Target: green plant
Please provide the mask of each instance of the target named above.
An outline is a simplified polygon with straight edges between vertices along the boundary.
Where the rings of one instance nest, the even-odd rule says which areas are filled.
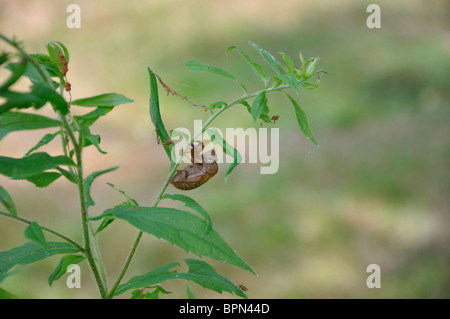
[[[155,127],[158,137],[170,160],[169,172],[152,207],[140,207],[138,202],[111,184],[107,184],[126,196],[126,201],[95,217],[90,217],[88,209],[95,204],[90,194],[91,186],[96,177],[119,168],[114,167],[92,173],[86,177],[83,168],[83,148],[93,145],[101,154],[105,153],[100,147],[100,136],[91,133],[90,128],[99,118],[106,115],[118,105],[133,101],[118,93],[109,93],[72,101],[70,84],[67,80],[69,52],[61,42],[52,41],[46,44],[47,54],[27,54],[20,43],[0,34],[1,38],[15,49],[14,53],[3,52],[0,57],[1,66],[10,71],[10,76],[0,87],[0,96],[5,101],[0,106],[0,139],[11,132],[55,127],[54,133],[44,135],[40,141],[21,158],[0,157],[0,173],[13,179],[29,181],[38,187],[46,187],[61,176],[77,186],[80,205],[83,244],[78,243],[59,232],[24,218],[19,215],[9,194],[0,185],[0,200],[7,212],[0,212],[0,215],[28,224],[24,234],[30,241],[22,246],[0,253],[0,281],[15,272],[10,270],[15,266],[29,264],[56,254],[63,255],[55,270],[48,278],[49,285],[66,273],[69,266],[87,260],[102,298],[112,298],[132,289],[131,298],[158,298],[160,294],[169,293],[158,284],[171,279],[184,279],[218,292],[226,291],[246,298],[244,290],[219,274],[205,261],[194,259],[184,259],[189,269],[186,273],[175,270],[179,263],[175,262],[152,270],[146,274],[133,277],[126,283],[121,283],[143,234],[151,234],[200,257],[204,256],[231,264],[253,273],[253,269],[228,245],[214,229],[209,214],[193,199],[183,194],[166,194],[167,189],[183,158],[173,159],[174,144],[164,126],[159,110],[158,81],[168,93],[181,97],[194,105],[198,106],[169,87],[149,67],[150,89],[150,117]],[[191,70],[207,72],[226,77],[237,82],[244,89],[244,95],[228,103],[221,101],[201,107],[210,112],[210,117],[184,148],[182,154],[187,153],[192,143],[209,128],[210,124],[226,110],[237,105],[243,105],[255,121],[271,123],[278,118],[269,116],[267,94],[274,92],[283,92],[292,105],[300,128],[309,139],[316,144],[305,114],[297,102],[285,90],[292,89],[299,94],[301,88],[316,88],[320,83],[312,84],[307,80],[323,71],[315,71],[318,58],[312,58],[305,61],[300,53],[301,66],[296,69],[291,58],[281,52],[284,64],[255,44],[250,43],[277,74],[272,75],[237,47],[230,47],[227,51],[236,50],[247,62],[264,83],[264,89],[254,93],[248,93],[246,87],[232,75],[221,69],[203,64],[197,60],[188,60],[185,65]],[[108,288],[108,280],[97,240],[102,231],[117,218],[123,220],[140,230],[121,271],[111,288]],[[239,152],[216,134],[212,141],[235,159],[226,173],[225,182],[231,172],[241,160]],[[40,147],[54,140],[56,136],[60,137],[63,155],[53,156],[43,152],[36,152]],[[39,109],[49,103],[55,113],[55,118],[23,112],[19,109],[33,108]],[[32,83],[28,92],[14,91],[13,86],[21,77],[26,77]],[[179,201],[185,204],[186,210],[158,206],[163,199]],[[70,110],[72,106],[95,107],[93,111],[80,116],[73,116]],[[52,234],[63,241],[47,241],[43,232]],[[192,298],[193,294],[186,284],[187,297]],[[0,289],[0,296],[11,296],[6,291]],[[69,94],[69,102],[65,99],[64,94]],[[96,221],[100,223],[95,230]],[[197,212],[200,217],[189,211]],[[251,106],[248,101],[254,99]]]

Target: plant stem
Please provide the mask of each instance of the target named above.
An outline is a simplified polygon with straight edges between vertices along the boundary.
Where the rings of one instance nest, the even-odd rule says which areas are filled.
[[[82,145],[78,144],[75,139],[73,133],[68,125],[66,125],[67,121],[64,117],[63,122],[68,128],[68,132],[69,138],[73,141],[76,155],[76,166],[78,177],[78,190],[80,199],[81,213],[83,235],[85,247],[85,254],[92,271],[95,279],[97,283],[102,298],[107,298],[107,292],[104,284],[100,276],[98,268],[91,250],[91,233],[89,227],[89,220],[86,202],[85,193],[85,188],[83,175],[82,156]]]
[[[93,237],[90,227],[85,195],[85,188],[83,176],[82,155],[82,140],[78,143],[65,115],[59,112],[57,112],[60,118],[62,125],[74,147],[76,155],[76,167],[78,178],[78,189],[80,200],[82,225],[84,242],[85,245],[84,252],[92,271],[100,292],[102,298],[107,298],[108,296],[106,285],[106,278],[103,278],[104,283],[99,273],[98,267],[102,268],[102,274],[104,274],[104,269],[101,259],[98,259],[98,266],[91,249],[91,240]],[[8,38],[0,33],[0,38],[14,47],[32,64],[42,79],[48,86],[52,87],[53,85],[51,78],[36,59],[25,52],[18,43]],[[67,146],[67,142],[63,139],[62,143],[64,148]],[[64,153],[66,154],[66,150],[64,149]],[[63,93],[62,88],[60,93]]]
[[[181,163],[183,157],[190,148],[190,144],[194,142],[201,134],[203,134],[210,124],[221,114],[226,110],[234,105],[241,104],[242,102],[257,96],[262,92],[268,93],[277,91],[281,91],[290,87],[287,85],[280,85],[280,86],[264,89],[248,95],[236,99],[232,101],[226,105],[222,106],[219,110],[212,114],[204,124],[200,132],[194,132],[194,136],[191,140],[191,143],[187,144],[182,153],[182,154],[172,167],[168,175],[163,184],[159,193],[152,206],[153,207],[157,207],[169,184],[173,176],[177,171],[177,169]],[[139,243],[144,232],[139,231],[124,265],[112,289],[111,289],[108,297],[111,298],[113,297],[116,290],[124,276],[127,271]],[[299,85],[303,84],[303,82],[300,82]]]
[[[50,228],[40,225],[39,225],[41,229],[46,231],[61,238],[62,239],[70,243],[80,249],[81,252],[84,252],[85,250],[83,247],[73,240],[66,236]],[[0,211],[0,215],[2,215],[22,222],[27,224],[31,224],[33,222],[31,221],[21,217],[6,213]]]

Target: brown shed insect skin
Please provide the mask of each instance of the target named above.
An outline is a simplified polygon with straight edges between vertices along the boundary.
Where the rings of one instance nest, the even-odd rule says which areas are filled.
[[[243,292],[247,292],[248,290],[249,289],[245,286],[241,284],[238,286]]]
[[[196,144],[198,145],[191,144],[191,162],[193,163],[182,170],[178,170],[174,175],[171,180],[171,184],[177,188],[181,190],[191,190],[197,188],[205,183],[216,174],[218,170],[218,166],[215,160],[213,159],[216,151],[212,150],[206,154],[201,154],[202,150],[203,151],[204,146],[202,142]],[[201,163],[196,163],[198,154],[202,155],[201,156]]]

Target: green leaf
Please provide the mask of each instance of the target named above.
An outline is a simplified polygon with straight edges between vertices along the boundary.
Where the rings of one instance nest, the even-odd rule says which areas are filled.
[[[187,283],[186,286],[186,290],[188,297],[188,299],[196,299],[188,285]]]
[[[23,178],[32,183],[37,187],[42,188],[46,187],[52,183],[56,180],[61,176],[61,174],[56,172],[42,172],[37,174]],[[14,178],[12,179],[19,180],[24,179],[22,178]]]
[[[48,257],[58,254],[76,253],[80,251],[78,248],[68,243],[62,242],[47,242],[47,249],[42,248],[41,246],[33,242],[29,242],[21,246],[14,248],[8,251],[0,252],[0,273],[5,273],[9,270],[16,265],[21,265],[33,263]]]
[[[15,267],[15,269],[8,272],[5,272],[1,273],[0,271],[0,283],[3,281],[8,277],[14,276],[15,275],[25,270],[26,270],[32,266],[30,265],[25,265],[23,266]]]
[[[199,256],[206,256],[216,260],[223,261],[254,273],[254,272],[218,234],[214,229],[207,233],[208,223],[204,220],[190,213],[177,209],[161,207],[137,207],[124,205],[120,205],[104,211],[103,216],[112,215],[129,223],[133,226],[146,233],[151,234],[170,243],[179,247],[187,252],[192,252]]]
[[[70,171],[64,169],[60,167],[55,168],[65,177],[71,182],[75,184],[78,184],[78,176],[74,173]]]
[[[211,219],[209,215],[195,200],[188,196],[180,194],[166,194],[160,199],[165,199],[165,198],[173,200],[177,200],[182,202],[186,205],[185,206],[194,210],[204,217],[203,218],[207,221],[208,225],[206,232],[209,232],[212,228],[212,223]]]
[[[178,262],[173,262],[161,267],[159,267],[153,270],[144,275],[132,277],[127,283],[120,285],[114,293],[114,296],[120,295],[129,290],[132,289],[144,288],[151,285],[154,285],[161,282],[175,278],[176,271],[171,269],[180,265]]]
[[[305,73],[306,73],[306,77],[310,77],[314,71],[315,68],[319,59],[318,58],[314,58],[308,65],[306,68]]]
[[[242,291],[242,290],[225,277],[219,275],[214,269],[214,268],[207,263],[203,261],[194,259],[185,259],[186,264],[188,265],[189,269],[188,273],[180,273],[179,275],[182,279],[186,279],[194,282],[205,288],[221,293],[225,291],[232,293],[234,293],[238,296],[245,298],[248,298]]]
[[[171,292],[169,291],[167,291],[160,286],[158,284],[153,291],[149,293],[144,294],[146,295],[141,296],[141,300],[143,296],[146,299],[159,299],[159,295],[162,294],[171,294]]]
[[[279,74],[277,77],[285,83],[295,90],[297,94],[300,94],[299,84],[295,75],[296,74],[290,73],[286,74]]]
[[[75,105],[89,107],[108,107],[115,106],[128,103],[135,101],[121,94],[115,93],[107,93],[103,94],[94,96],[75,100],[71,102],[71,105]]]
[[[206,72],[216,74],[232,80],[236,80],[236,78],[232,75],[225,71],[219,68],[213,66],[202,64],[200,60],[196,59],[192,59],[194,60],[189,60],[185,61],[185,63],[186,67],[195,72]]]
[[[28,60],[24,59],[20,62],[7,65],[10,67],[6,69],[8,69],[12,72],[11,76],[8,79],[4,84],[0,86],[0,91],[6,90],[18,80],[24,73],[26,69]]]
[[[47,249],[47,243],[45,237],[41,228],[36,222],[33,222],[25,229],[24,236],[29,239],[41,246],[42,248]]]
[[[279,62],[268,52],[260,47],[256,44],[250,41],[249,40],[250,45],[252,45],[256,50],[272,68],[275,71],[279,74],[282,74],[283,72],[280,66],[280,62]]]
[[[90,134],[90,131],[88,135],[83,136],[85,137],[87,141],[83,144],[85,147],[90,145],[94,145],[94,146],[99,152],[103,154],[107,154],[107,152],[103,151],[100,146],[101,139],[100,135],[98,135]]]
[[[1,288],[0,289],[0,299],[19,299],[18,297]]]
[[[42,78],[35,68],[32,63],[27,63],[26,69],[25,70],[23,74],[23,76],[28,77],[32,84],[42,82]],[[9,63],[9,64],[5,66],[5,68],[11,71],[18,67],[18,63]],[[51,81],[50,77],[48,81]],[[46,72],[46,70],[43,71]]]
[[[98,118],[107,114],[114,109],[112,108],[114,107],[99,107],[94,110],[86,114],[79,116],[74,116],[75,119],[80,126],[86,126],[88,127],[92,125]]]
[[[3,187],[0,184],[0,201],[9,213],[15,216],[18,216],[16,210],[13,200]]]
[[[318,145],[309,126],[307,118],[305,113],[303,110],[296,101],[296,100],[287,94],[286,93],[286,97],[290,100],[294,108],[298,124],[301,130],[304,134],[309,139],[316,145]]]
[[[150,114],[151,120],[155,127],[156,132],[160,139],[165,151],[167,155],[173,164],[173,161],[171,155],[172,150],[174,146],[174,143],[169,143],[171,144],[166,145],[170,138],[165,128],[161,117],[160,110],[158,92],[158,87],[157,80],[155,75],[149,67],[148,71],[150,79],[150,98],[149,102],[150,106]]]
[[[236,48],[237,47],[231,47],[226,50],[235,49],[236,49],[240,55],[252,68],[255,73],[260,77],[264,84],[266,88],[267,88],[269,81],[270,83],[270,78],[271,78],[268,72],[259,64],[255,62],[246,54],[241,50]]]
[[[212,103],[207,106],[208,108],[209,109],[213,109],[220,108],[224,106],[229,105],[225,102],[223,101],[220,101]]]
[[[0,54],[0,65],[2,65],[8,61],[9,61],[11,54],[12,53],[3,50]]]
[[[6,102],[0,106],[0,115],[13,108],[21,109],[22,108],[28,108],[33,107],[37,109],[45,105],[47,100],[35,94],[35,92],[27,93],[29,92],[17,92],[11,91],[5,90],[7,91],[0,91],[0,97],[6,98]]]
[[[86,256],[78,255],[64,255],[60,260],[57,266],[53,272],[49,277],[48,279],[48,283],[50,287],[52,286],[53,282],[61,278],[67,271],[67,269],[70,265],[77,264],[86,258],[84,257]]]
[[[59,111],[64,115],[68,113],[68,105],[64,98],[59,94],[52,88],[46,85],[36,83],[32,87],[32,93],[48,102],[52,105],[55,110]]]
[[[278,78],[285,83],[295,90],[299,95],[300,92],[298,82],[295,75],[292,73],[284,73],[281,67],[282,64],[275,59],[272,55],[251,41],[250,43],[266,61],[278,74]]]
[[[179,272],[171,269],[180,264],[178,263],[171,263],[165,266],[156,269],[144,275],[132,277],[128,282],[119,286],[114,295],[119,295],[131,289],[141,288],[168,280],[173,279],[183,279],[192,281],[207,289],[222,293],[224,290],[230,293],[234,293],[238,296],[245,298],[247,297],[241,290],[225,277],[219,275],[212,266],[203,261],[194,259],[184,259],[189,268],[188,272]]]
[[[60,60],[58,54],[63,52],[56,46],[56,45],[50,42],[46,44],[46,47],[49,54],[49,59],[52,64],[56,67],[57,67],[60,73],[62,70],[62,64]]]
[[[270,111],[267,105],[267,100],[266,93],[265,91],[261,91],[256,97],[252,105],[251,110],[251,114],[255,122],[259,119],[261,115],[266,114]]]
[[[14,112],[10,111],[0,115],[0,140],[9,133],[14,131],[25,130],[31,130],[52,127],[56,127],[60,126],[60,121],[46,117],[41,115],[19,112]]]
[[[37,71],[33,72],[38,75],[37,81],[31,81],[34,83],[49,83],[52,81],[50,76],[55,77],[60,77],[61,73],[57,66],[52,63],[49,56],[44,54],[29,54],[29,59],[35,59],[38,65],[32,64],[33,68]],[[40,72],[35,69],[39,68]]]
[[[224,153],[229,155],[229,156],[233,157],[233,162],[228,169],[225,175],[225,176],[224,180],[226,184],[231,173],[238,164],[242,162],[242,158],[240,154],[234,147],[227,143],[225,139],[224,140],[220,133],[216,128],[209,128],[204,132],[209,135],[211,140],[213,144],[221,146]]]
[[[92,134],[87,126],[81,126],[80,130],[79,130],[84,139],[83,143],[83,147],[86,147],[92,145],[101,153],[103,154],[107,154],[107,152],[103,151],[100,147],[101,138],[100,135],[96,135]]]
[[[30,153],[36,150],[52,141],[56,136],[62,133],[61,131],[57,131],[57,132],[44,135],[44,137],[34,146],[24,155],[24,157],[28,156]]]
[[[126,203],[135,206],[139,206],[138,202],[134,199],[127,195],[124,191],[117,188],[116,187],[116,186],[111,183],[107,183],[108,187],[109,186],[120,193],[128,199]]]
[[[94,235],[96,235],[112,223],[115,219],[115,217],[111,216],[107,216],[103,218],[101,223],[95,232]]]
[[[284,52],[280,52],[280,53],[282,56],[289,73],[293,73],[295,69],[294,63],[292,59],[286,54]]]
[[[95,203],[92,199],[91,195],[90,194],[90,189],[92,184],[95,179],[96,178],[101,175],[115,170],[119,168],[121,166],[116,166],[111,168],[95,172],[91,174],[86,178],[85,183],[85,190],[86,202],[87,206],[91,206],[95,205]]]
[[[26,157],[17,159],[13,158],[0,156],[0,173],[9,177],[20,178],[27,178],[49,169],[53,169],[58,167],[60,165],[75,165],[72,160],[65,156],[60,156],[52,157],[46,153],[38,152]]]
[[[48,42],[52,44],[57,44],[61,49],[63,51],[59,53],[62,53],[65,57],[66,61],[69,62],[70,58],[69,52],[67,48],[66,48],[64,44],[58,41],[53,40],[51,41]]]

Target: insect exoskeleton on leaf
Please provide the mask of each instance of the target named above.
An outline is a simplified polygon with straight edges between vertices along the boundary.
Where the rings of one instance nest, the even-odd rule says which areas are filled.
[[[238,287],[244,292],[248,291],[248,288],[242,284],[241,283]]]
[[[181,190],[191,190],[197,188],[205,183],[216,174],[218,170],[218,166],[216,162],[216,156],[214,148],[210,152],[203,153],[204,145],[201,141],[197,141],[196,144],[191,144],[191,160],[192,164],[181,170],[178,170],[171,179],[171,184]]]

